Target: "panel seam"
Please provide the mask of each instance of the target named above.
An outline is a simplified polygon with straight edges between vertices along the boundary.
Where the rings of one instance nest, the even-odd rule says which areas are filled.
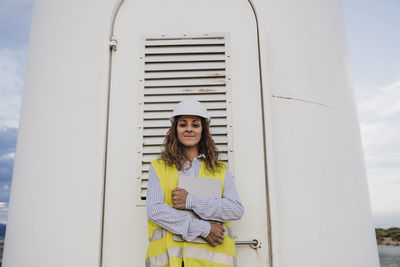
[[[292,97],[288,96],[278,95],[271,94],[273,98],[289,100],[298,101],[312,104],[322,106],[327,108],[332,109],[339,112],[351,117],[354,119],[356,119],[358,122],[358,117],[355,115],[343,110],[336,107],[318,102],[309,100]]]
[[[104,162],[103,181],[103,195],[101,213],[100,245],[99,258],[99,267],[104,267],[103,256],[104,258],[104,245],[105,215],[106,193],[107,171],[108,147],[109,122],[110,116],[110,100],[111,84],[112,68],[113,54],[115,51],[109,44],[108,48],[109,50],[108,67],[107,88],[106,105],[107,103],[106,110],[106,123],[105,132],[106,130],[105,136],[104,159],[103,164]],[[111,42],[113,40],[114,32],[115,21],[120,9],[121,5],[123,4],[124,0],[118,0],[112,13],[111,17],[109,38],[108,42]]]
[[[259,67],[260,87],[260,98],[262,122],[263,138],[263,147],[264,161],[265,183],[266,192],[267,220],[267,228],[268,250],[268,259],[269,267],[274,267],[273,256],[272,232],[271,217],[270,192],[268,174],[267,152],[266,149],[267,142],[266,137],[265,112],[264,102],[263,83],[262,74],[261,51],[260,41],[259,26],[258,19],[254,4],[253,5],[252,0],[248,0],[254,14],[256,24],[257,40],[258,63]]]

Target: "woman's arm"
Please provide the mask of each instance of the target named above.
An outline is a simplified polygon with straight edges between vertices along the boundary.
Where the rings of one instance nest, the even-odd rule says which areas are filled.
[[[224,190],[222,198],[214,198],[200,197],[190,194],[187,196],[186,203],[186,209],[192,210],[204,220],[211,220],[223,222],[240,219],[244,213],[244,208],[240,201],[239,196],[235,188],[234,182],[230,171],[228,167],[227,167],[224,179]]]
[[[181,235],[187,241],[191,241],[198,236],[207,237],[210,231],[210,223],[193,218],[189,215],[183,214],[177,210],[171,207],[164,202],[164,194],[157,175],[152,165],[150,166],[149,173],[149,178],[146,201],[146,210],[148,219],[165,229],[175,234]]]

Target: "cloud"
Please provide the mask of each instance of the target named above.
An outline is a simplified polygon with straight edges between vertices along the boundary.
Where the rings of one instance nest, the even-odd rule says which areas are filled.
[[[379,227],[388,227],[396,225],[400,225],[400,198],[400,144],[399,140],[400,132],[400,80],[387,86],[377,87],[364,92],[362,97],[358,99],[358,105],[361,127],[361,131],[370,190],[372,211],[373,211],[375,225]]]
[[[6,200],[8,201],[9,190],[9,186],[11,182],[15,150],[17,133],[17,128],[10,128],[0,127],[0,201]]]
[[[0,202],[0,223],[3,224],[7,224],[8,207],[8,202]]]
[[[3,158],[10,158],[6,156],[15,152],[15,146],[17,134],[17,128],[12,128],[0,127],[0,159]]]
[[[10,195],[11,181],[8,181],[4,182],[0,182],[0,203],[8,203]],[[5,208],[0,206],[0,210],[6,210]],[[8,210],[8,205],[7,208]]]
[[[385,229],[392,227],[399,227],[400,215],[399,213],[381,213],[379,214],[374,214],[373,221],[374,224],[376,228],[387,228]]]
[[[19,114],[21,99],[22,90],[24,79],[26,54],[23,50],[18,50],[0,49],[0,96],[1,100],[0,111],[0,127],[17,127],[18,125]]]
[[[390,119],[390,117],[395,116],[400,114],[400,80],[390,85],[376,89],[373,96],[368,98],[360,103],[359,107],[361,112],[365,112],[367,113],[374,112],[379,118],[384,119]]]
[[[23,82],[25,70],[26,52],[25,52],[28,42],[33,0],[1,0],[0,3],[0,100],[0,223],[5,223],[7,219],[8,203],[9,198],[13,164],[15,155],[15,147]]]
[[[400,174],[400,145],[399,139],[400,129],[400,81],[387,86],[376,89],[370,93],[370,96],[360,101],[358,106],[359,110],[361,126],[361,130],[367,167],[371,179],[383,179],[388,178],[388,173],[396,174]],[[382,176],[378,177],[380,172]],[[398,175],[398,179],[400,179],[400,175]]]
[[[369,171],[375,171],[378,169],[382,171],[390,171],[399,174],[400,172],[400,145],[399,141],[400,127],[400,120],[382,120],[381,122],[373,123],[361,123],[361,130],[363,139],[365,158]]]
[[[0,48],[15,49],[23,49],[27,45],[29,36],[29,32],[33,2],[33,0],[2,0],[0,3]]]
[[[19,115],[21,96],[25,71],[26,51],[29,35],[29,28],[33,3],[33,0],[2,0],[0,3],[0,97],[1,101],[0,110],[0,126],[11,127],[17,127]]]
[[[374,222],[377,227],[386,228],[400,225],[400,209],[399,205],[400,179],[391,179],[377,180],[370,182],[370,191],[374,221]]]
[[[17,134],[17,128],[8,128],[4,127],[0,127],[0,223],[6,223],[7,220],[8,204],[10,193],[11,182],[12,176],[15,151],[16,140]]]

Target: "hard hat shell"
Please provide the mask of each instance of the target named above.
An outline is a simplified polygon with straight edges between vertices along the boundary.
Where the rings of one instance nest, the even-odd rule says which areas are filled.
[[[169,118],[172,122],[176,116],[187,115],[191,115],[198,116],[204,118],[209,121],[210,121],[210,117],[207,112],[207,109],[198,101],[190,99],[185,99],[177,104],[174,109],[171,117]]]

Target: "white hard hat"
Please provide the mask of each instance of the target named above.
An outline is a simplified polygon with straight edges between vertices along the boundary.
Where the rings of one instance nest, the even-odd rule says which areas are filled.
[[[210,121],[210,117],[207,112],[207,110],[204,106],[204,105],[199,102],[195,100],[189,99],[187,99],[180,102],[176,105],[170,118],[171,121],[173,121],[174,117],[184,115],[191,115],[198,116],[204,118],[209,121]]]

